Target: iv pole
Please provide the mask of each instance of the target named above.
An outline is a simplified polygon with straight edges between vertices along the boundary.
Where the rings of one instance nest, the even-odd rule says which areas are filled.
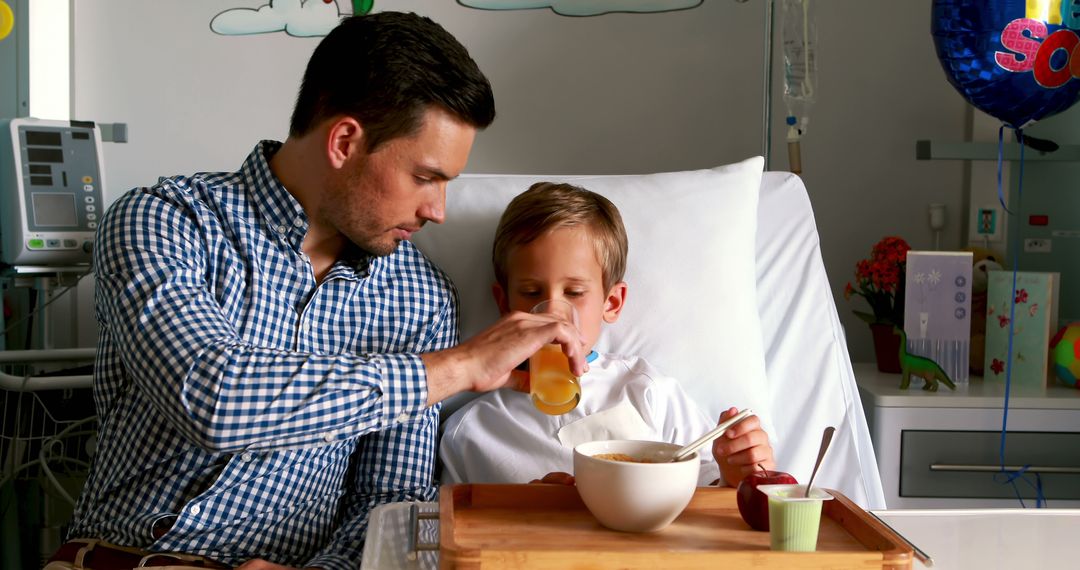
[[[772,52],[774,40],[774,15],[775,0],[765,0],[763,67],[763,98],[762,121],[762,152],[765,162],[765,171],[771,170],[771,132],[770,125],[771,121],[772,83]],[[750,0],[735,0],[739,3],[745,3]]]
[[[765,38],[764,53],[763,118],[763,154],[765,161],[765,170],[771,170],[771,131],[770,126],[771,122],[772,82],[772,52],[774,36],[774,8],[775,0],[765,0]]]

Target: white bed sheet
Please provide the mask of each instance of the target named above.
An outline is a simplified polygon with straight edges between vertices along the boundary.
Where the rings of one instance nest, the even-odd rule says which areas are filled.
[[[821,432],[828,425],[838,428],[815,484],[840,491],[865,508],[882,509],[885,503],[877,464],[843,332],[820,253],[820,245],[810,200],[801,179],[789,173],[765,172],[759,202],[756,250],[758,303],[774,425],[780,437],[776,450],[778,464],[802,481],[808,480],[819,447]]]

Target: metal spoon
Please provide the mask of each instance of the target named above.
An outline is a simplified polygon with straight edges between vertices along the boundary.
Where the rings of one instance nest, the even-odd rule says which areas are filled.
[[[814,465],[813,470],[805,491],[804,497],[809,497],[810,491],[820,465],[830,445],[836,427],[830,426],[823,431],[822,439],[816,461]]]
[[[669,462],[676,462],[681,461],[690,455],[704,445],[712,441],[721,435],[728,429],[754,413],[752,410],[747,408],[721,423],[698,439],[683,447],[674,452]]]

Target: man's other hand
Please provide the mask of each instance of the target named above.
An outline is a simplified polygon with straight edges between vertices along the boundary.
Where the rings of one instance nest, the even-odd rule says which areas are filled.
[[[298,568],[280,565],[261,559],[251,559],[235,569],[236,570],[298,570]],[[308,568],[304,570],[322,570],[317,568]]]

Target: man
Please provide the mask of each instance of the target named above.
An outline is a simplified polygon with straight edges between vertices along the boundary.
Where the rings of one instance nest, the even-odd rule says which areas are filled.
[[[464,390],[488,391],[506,384],[511,369],[549,341],[562,344],[578,374],[585,370],[579,335],[570,324],[547,317],[516,313],[459,346],[453,285],[406,240],[427,221],[443,221],[446,183],[463,171],[476,131],[493,122],[494,106],[490,86],[464,48],[438,24],[413,14],[380,13],[346,19],[318,45],[305,73],[286,142],[260,142],[238,172],[177,177],[126,194],[113,205],[101,223],[94,260],[97,277],[96,313],[101,327],[94,391],[102,429],[96,458],[75,512],[68,539],[49,568],[112,568],[144,562],[154,565],[347,568],[359,565],[369,510],[383,502],[434,499],[433,468],[439,401]]]

